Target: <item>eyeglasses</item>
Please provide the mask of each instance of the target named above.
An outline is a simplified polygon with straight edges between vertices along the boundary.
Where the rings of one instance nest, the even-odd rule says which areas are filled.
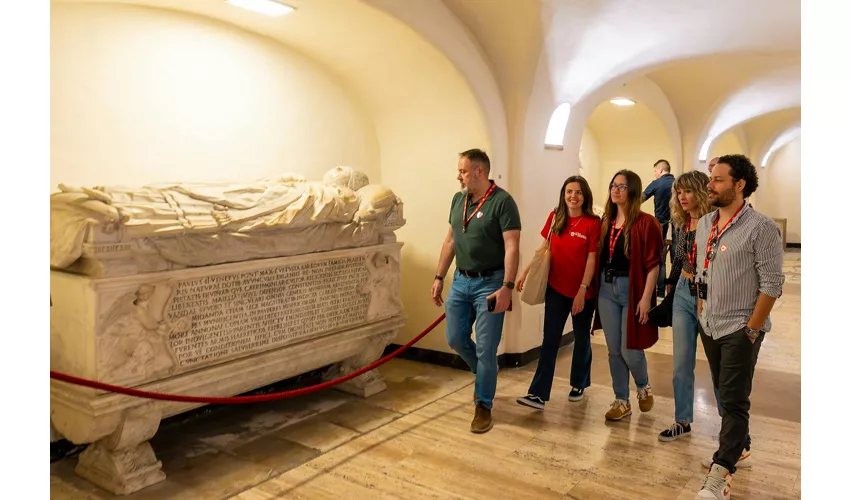
[[[716,237],[709,240],[708,245],[708,251],[706,255],[706,257],[708,261],[712,261],[716,255],[716,249],[717,239]]]
[[[615,188],[619,190],[620,191],[625,191],[628,187],[628,185],[626,184],[618,184],[620,185],[611,184],[609,189],[613,189]]]

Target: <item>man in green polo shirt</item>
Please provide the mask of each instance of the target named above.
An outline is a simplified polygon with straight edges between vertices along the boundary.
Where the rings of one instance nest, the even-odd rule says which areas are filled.
[[[449,346],[458,353],[476,375],[475,388],[475,415],[471,424],[471,432],[484,433],[492,428],[491,411],[497,383],[497,351],[501,338],[505,312],[510,305],[519,259],[520,216],[516,203],[510,195],[489,179],[490,162],[486,153],[478,149],[473,149],[460,154],[457,178],[462,188],[452,199],[449,221],[450,228],[443,244],[434,283],[431,290],[432,299],[437,306],[443,305],[443,280],[454,258],[457,266],[445,305],[446,313],[446,335]],[[477,341],[470,340],[474,323]]]

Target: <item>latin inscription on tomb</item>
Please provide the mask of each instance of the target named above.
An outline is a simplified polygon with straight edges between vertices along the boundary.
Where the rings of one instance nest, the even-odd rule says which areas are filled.
[[[365,322],[370,296],[360,292],[370,277],[363,256],[358,256],[223,275],[205,277],[181,281],[175,287],[166,315],[173,324],[183,317],[191,317],[191,329],[182,333],[172,332],[168,338],[181,368],[291,342],[317,334],[345,328]]]

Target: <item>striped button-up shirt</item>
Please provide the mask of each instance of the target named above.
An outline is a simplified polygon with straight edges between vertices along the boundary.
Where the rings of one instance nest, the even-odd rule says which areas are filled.
[[[719,215],[718,211],[712,212],[701,218],[698,224],[696,236],[697,246],[696,279],[707,283],[707,300],[703,301],[700,323],[705,333],[716,340],[740,330],[746,326],[753,312],[760,293],[776,298],[780,297],[785,279],[782,268],[784,252],[779,227],[773,220],[758,212],[747,203],[737,216],[731,220],[715,246],[715,256],[705,269],[706,248],[712,225]],[[761,330],[767,333],[772,328],[769,315]],[[722,226],[718,226],[717,232],[723,230]]]

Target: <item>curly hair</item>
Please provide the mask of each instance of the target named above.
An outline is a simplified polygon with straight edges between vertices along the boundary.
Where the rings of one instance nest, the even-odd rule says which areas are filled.
[[[710,211],[709,203],[707,195],[707,186],[709,182],[709,177],[704,173],[700,171],[691,171],[683,174],[674,181],[672,188],[672,194],[670,202],[671,216],[673,224],[676,229],[680,229],[684,227],[688,220],[689,214],[684,210],[679,201],[678,196],[678,190],[694,193],[697,204],[698,218],[701,217]]]
[[[716,163],[729,165],[730,169],[730,175],[734,182],[743,179],[746,184],[743,190],[743,195],[745,199],[752,195],[756,190],[758,186],[758,178],[757,171],[755,167],[747,156],[739,154],[721,156]]]

